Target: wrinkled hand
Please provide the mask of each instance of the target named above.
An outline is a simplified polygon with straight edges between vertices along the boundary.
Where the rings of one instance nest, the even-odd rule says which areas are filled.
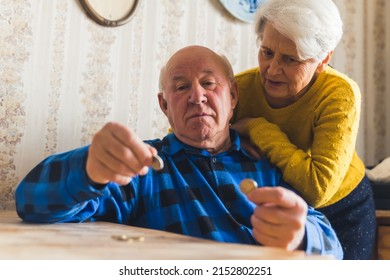
[[[260,149],[256,146],[250,143],[252,142],[246,138],[242,138],[242,137],[240,138],[241,146],[248,154],[249,154],[253,157],[259,160],[260,159],[262,155]]]
[[[249,138],[248,124],[251,119],[252,121],[252,118],[244,118],[237,121],[233,124],[232,123],[230,127],[238,132],[240,136],[247,138]]]
[[[148,167],[152,162],[152,157],[157,154],[156,149],[140,140],[131,129],[118,123],[111,122],[107,124],[98,132],[94,136],[89,150],[86,167],[87,174],[94,183],[105,184],[112,181],[122,185],[128,184],[135,175],[145,175],[148,171]]]
[[[304,239],[305,233],[305,225],[308,207],[305,201],[299,196],[293,192],[283,187],[264,187],[255,189],[248,194],[248,199],[256,204],[254,212],[251,218],[251,222],[253,227],[253,235],[258,242],[266,246],[283,248],[290,251],[299,249]]]
[[[261,159],[261,152],[259,148],[250,142],[249,136],[248,123],[254,118],[244,118],[229,126],[233,129],[237,131],[240,136],[242,148],[252,156],[257,159]]]

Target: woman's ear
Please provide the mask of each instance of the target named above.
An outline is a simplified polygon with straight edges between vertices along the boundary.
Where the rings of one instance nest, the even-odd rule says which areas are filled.
[[[333,56],[333,51],[330,51],[326,57],[321,61],[317,67],[316,71],[317,73],[321,73],[323,71],[330,61],[332,54]]]
[[[167,114],[167,107],[168,109],[166,98],[165,100],[163,92],[159,92],[158,95],[158,97],[159,105],[162,111],[166,116]]]

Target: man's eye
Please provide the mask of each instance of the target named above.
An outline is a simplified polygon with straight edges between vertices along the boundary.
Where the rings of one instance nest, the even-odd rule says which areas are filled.
[[[216,86],[216,82],[212,81],[204,81],[206,82],[202,82],[204,83],[202,84],[205,89],[214,89]]]
[[[190,87],[187,85],[179,85],[177,86],[176,87],[176,91],[184,91],[188,89]]]

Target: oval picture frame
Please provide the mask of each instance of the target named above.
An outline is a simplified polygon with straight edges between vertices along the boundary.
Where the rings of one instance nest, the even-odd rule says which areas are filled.
[[[79,0],[80,4],[90,17],[97,23],[101,25],[109,27],[113,27],[120,26],[126,24],[130,20],[136,9],[140,0]]]

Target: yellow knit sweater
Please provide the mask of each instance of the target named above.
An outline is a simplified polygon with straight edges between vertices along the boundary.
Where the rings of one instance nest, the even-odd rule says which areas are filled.
[[[296,102],[284,108],[274,109],[269,106],[265,98],[258,68],[251,69],[238,74],[236,78],[239,89],[239,101],[232,119],[232,123],[245,117],[255,118],[248,124],[248,131],[251,141],[260,148],[263,154],[282,171],[284,180],[300,192],[307,202],[315,207],[323,207],[333,204],[348,195],[358,184],[364,176],[365,167],[355,150],[355,146],[360,116],[361,97],[359,88],[353,80],[328,66],[319,76],[310,89]]]

